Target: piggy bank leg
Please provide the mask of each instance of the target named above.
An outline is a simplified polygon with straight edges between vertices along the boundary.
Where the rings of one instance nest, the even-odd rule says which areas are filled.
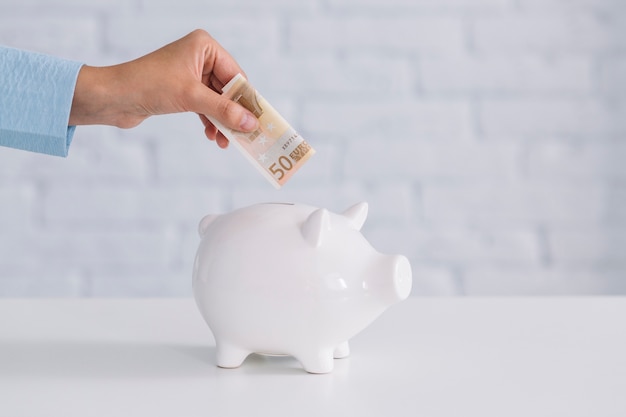
[[[311,351],[298,355],[294,355],[301,363],[303,367],[307,372],[315,374],[322,374],[331,372],[333,370],[334,362],[333,354],[334,348],[325,348],[319,350]]]
[[[251,352],[247,351],[227,342],[220,341],[216,343],[216,362],[218,367],[225,368],[236,368],[240,366],[246,358]]]
[[[335,348],[334,353],[333,355],[335,359],[340,359],[348,357],[350,353],[349,345],[348,341],[347,341],[340,344]]]

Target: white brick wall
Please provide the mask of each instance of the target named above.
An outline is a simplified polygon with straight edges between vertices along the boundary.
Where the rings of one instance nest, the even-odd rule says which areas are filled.
[[[254,84],[319,151],[282,191],[273,190],[234,149],[222,151],[205,139],[196,115],[175,115],[152,118],[131,131],[104,127],[79,127],[67,160],[0,148],[0,296],[174,296],[190,294],[191,267],[198,241],[195,227],[202,216],[264,201],[296,201],[340,211],[356,201],[369,201],[371,213],[363,232],[380,251],[407,254],[413,263],[416,295],[537,294],[626,294],[626,2],[613,0],[179,0],[0,0],[0,43],[50,53],[102,66],[138,57],[198,27],[208,30],[237,58]]]

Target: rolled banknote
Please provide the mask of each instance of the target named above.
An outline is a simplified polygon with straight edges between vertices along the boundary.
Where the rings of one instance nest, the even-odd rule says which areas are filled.
[[[241,74],[237,74],[222,88],[222,95],[240,104],[253,113],[259,119],[259,128],[251,133],[244,133],[227,128],[218,121],[211,117],[206,116],[229,140],[276,188],[279,188],[316,152],[247,81]]]

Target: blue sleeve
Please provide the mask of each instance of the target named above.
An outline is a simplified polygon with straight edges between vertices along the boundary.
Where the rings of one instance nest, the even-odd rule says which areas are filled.
[[[59,156],[66,156],[76,127],[68,126],[69,118],[77,77],[82,63],[58,58],[38,53],[0,46],[0,145],[31,151]]]

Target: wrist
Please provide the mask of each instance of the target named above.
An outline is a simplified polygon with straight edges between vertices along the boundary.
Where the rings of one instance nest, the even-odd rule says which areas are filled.
[[[133,113],[129,109],[131,102],[128,97],[129,89],[124,87],[124,80],[119,71],[120,66],[96,67],[84,65],[79,72],[76,83],[69,121],[69,125],[110,125],[124,128],[137,125],[141,120],[134,120],[129,116]]]

